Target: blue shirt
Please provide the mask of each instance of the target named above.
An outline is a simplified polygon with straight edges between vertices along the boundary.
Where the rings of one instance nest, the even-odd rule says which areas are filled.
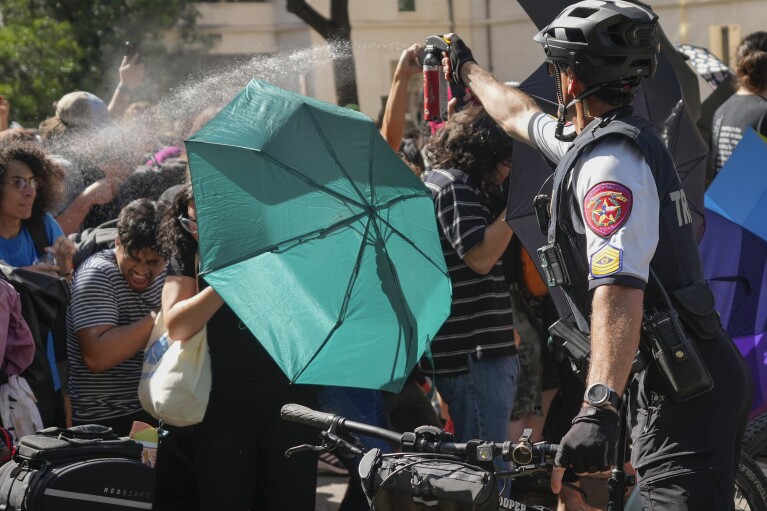
[[[15,267],[22,267],[34,264],[39,255],[32,238],[26,226],[22,225],[21,231],[16,237],[8,239],[0,237],[0,259],[5,261],[9,265]],[[44,219],[44,223],[48,240],[48,246],[51,246],[63,233],[62,229],[51,215],[45,214]]]

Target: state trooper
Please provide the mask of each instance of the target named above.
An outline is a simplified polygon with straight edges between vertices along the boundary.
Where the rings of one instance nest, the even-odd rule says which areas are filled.
[[[613,466],[620,411],[627,411],[632,443],[631,462],[637,471],[644,508],[656,510],[733,510],[734,477],[743,430],[751,403],[750,382],[744,361],[729,337],[722,331],[710,291],[705,285],[689,208],[671,156],[650,123],[633,115],[631,103],[641,80],[654,77],[660,44],[656,14],[642,6],[618,0],[585,0],[567,7],[533,39],[543,46],[547,66],[556,83],[559,105],[558,120],[543,113],[531,97],[500,82],[475,62],[470,49],[455,33],[446,36],[452,43],[444,61],[446,76],[471,90],[509,135],[534,147],[557,166],[554,179],[547,246],[539,251],[544,262],[553,270],[549,278],[569,296],[579,330],[590,335],[591,357],[583,406],[562,441],[551,480],[552,491],[559,492],[565,466],[580,474],[604,473]],[[651,361],[643,371],[631,375],[631,367],[641,342]],[[574,139],[569,141],[564,127],[569,118],[575,127]]]

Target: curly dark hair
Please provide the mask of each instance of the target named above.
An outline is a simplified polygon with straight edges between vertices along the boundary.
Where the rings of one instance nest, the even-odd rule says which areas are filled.
[[[134,255],[145,249],[150,249],[160,253],[158,238],[159,220],[157,212],[157,204],[149,199],[144,198],[132,201],[122,209],[118,218],[117,231],[120,243],[127,254]]]
[[[41,148],[32,142],[20,141],[12,141],[0,148],[0,179],[4,180],[8,165],[13,161],[19,161],[29,166],[34,176],[40,180],[41,184],[37,189],[32,211],[32,217],[39,217],[56,208],[61,200],[63,188],[63,182],[65,175],[64,170],[49,159]],[[0,202],[2,199],[3,190],[0,186]]]
[[[738,80],[746,89],[753,93],[757,93],[767,88],[767,32],[763,31],[757,31],[745,37],[736,50],[736,72]]]
[[[197,251],[197,242],[192,235],[184,229],[178,219],[179,216],[186,217],[189,202],[193,200],[193,193],[191,183],[186,183],[177,192],[170,203],[164,209],[160,223],[159,236],[160,253],[168,259],[173,258],[184,259]]]
[[[430,166],[434,168],[447,169],[459,169],[467,173],[479,184],[484,187],[493,186],[497,175],[497,165],[510,158],[512,151],[512,140],[489,115],[482,106],[471,106],[457,113],[434,135],[426,149]]]

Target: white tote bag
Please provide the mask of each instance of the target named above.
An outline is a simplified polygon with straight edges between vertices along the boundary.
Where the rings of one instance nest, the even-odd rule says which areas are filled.
[[[144,353],[144,362],[138,391],[140,401],[144,409],[154,417],[174,426],[187,426],[201,422],[205,413],[211,388],[211,368],[205,327],[189,339],[182,342],[169,339],[161,311],[157,316],[153,330]]]

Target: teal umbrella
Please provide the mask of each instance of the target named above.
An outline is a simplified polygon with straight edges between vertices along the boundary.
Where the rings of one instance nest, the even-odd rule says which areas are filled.
[[[449,313],[451,300],[450,283],[440,245],[432,200],[426,188],[391,149],[365,115],[293,93],[254,79],[211,121],[186,142],[199,223],[201,274],[233,309],[293,382],[371,388],[398,391]]]

